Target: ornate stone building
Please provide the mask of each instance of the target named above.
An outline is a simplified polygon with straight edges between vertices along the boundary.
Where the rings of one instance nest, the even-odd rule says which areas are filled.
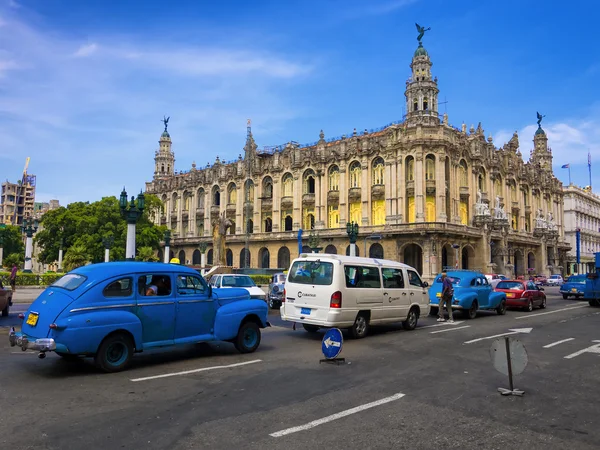
[[[552,173],[552,153],[541,125],[535,134],[528,162],[523,161],[517,133],[501,148],[496,148],[481,126],[456,128],[449,125],[447,115],[438,114],[438,79],[431,74],[432,62],[420,41],[411,63],[412,75],[406,82],[406,114],[402,121],[380,128],[327,140],[322,130],[317,142],[305,146],[292,142],[282,146],[258,149],[249,126],[244,156],[233,162],[216,161],[213,165],[199,170],[193,163],[190,172],[175,172],[171,138],[166,128],[159,141],[160,147],[156,152],[154,179],[146,185],[146,191],[159,196],[164,201],[164,211],[156,215],[156,222],[170,227],[175,233],[170,247],[183,263],[200,264],[199,242],[209,243],[208,260],[211,264],[211,218],[223,212],[234,224],[227,239],[227,263],[241,268],[246,266],[246,244],[250,254],[250,267],[287,268],[291,259],[298,255],[298,231],[302,228],[305,245],[311,229],[320,236],[320,245],[325,253],[349,253],[346,222],[359,223],[358,254],[405,262],[416,267],[427,280],[447,266],[513,275],[546,274],[562,271],[568,246],[564,241],[562,184]],[[382,237],[376,242],[371,239],[375,234]]]
[[[594,193],[588,188],[581,188],[572,184],[564,187],[564,214],[565,236],[571,247],[568,257],[568,274],[594,272],[594,254],[600,251],[600,196]],[[577,247],[576,236],[578,228],[580,232],[580,263],[577,265]]]

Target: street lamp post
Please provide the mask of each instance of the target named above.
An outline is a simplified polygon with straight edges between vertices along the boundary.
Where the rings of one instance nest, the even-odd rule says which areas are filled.
[[[0,224],[0,270],[2,267],[3,259],[4,241],[5,237],[4,234],[6,226],[5,224],[1,223]]]
[[[26,234],[26,243],[25,254],[24,273],[32,273],[32,263],[33,239],[33,234],[37,232],[38,226],[38,221],[34,220],[33,222],[31,218],[24,218],[22,228],[22,232]]]
[[[164,251],[164,263],[169,263],[170,257],[170,249],[171,231],[167,229],[164,233],[165,250]]]
[[[127,193],[124,188],[120,196],[119,207],[120,205],[121,215],[127,220],[127,231],[126,252],[125,256],[127,260],[134,260],[136,252],[136,223],[142,215],[145,207],[145,198],[143,193],[138,194],[137,201],[137,205],[134,196],[132,196],[129,205],[127,201],[128,198]]]
[[[452,246],[455,250],[455,269],[458,269],[459,267],[459,251],[460,245],[455,243],[456,244],[452,244]]]
[[[357,223],[353,222],[347,222],[346,224],[347,232],[350,242],[350,256],[356,256],[356,242],[358,234],[359,229],[359,225]]]
[[[60,241],[59,245],[58,266],[58,272],[62,271],[63,252],[64,242],[64,227],[60,226]]]
[[[110,235],[102,238],[102,240],[105,250],[105,258],[104,262],[109,262],[110,254],[110,250],[114,242],[114,236]]]

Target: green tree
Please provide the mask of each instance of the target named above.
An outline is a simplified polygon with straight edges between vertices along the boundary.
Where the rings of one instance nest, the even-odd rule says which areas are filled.
[[[154,254],[154,249],[153,251],[152,247],[144,246],[146,247],[139,247],[137,250],[137,255],[136,260],[140,261],[149,262],[158,262],[159,258]]]
[[[65,256],[64,261],[65,270],[68,272],[78,267],[85,265],[88,261],[88,254],[86,248],[82,245],[77,244],[70,247]]]
[[[3,266],[8,269],[12,268],[13,264],[17,264],[17,267],[22,268],[22,267],[24,263],[24,253],[11,253],[11,254],[4,258],[3,259]]]
[[[24,261],[24,247],[21,228],[17,226],[7,225],[0,228],[0,243],[3,249],[3,264],[7,265],[5,260],[13,255],[17,255],[15,261]]]

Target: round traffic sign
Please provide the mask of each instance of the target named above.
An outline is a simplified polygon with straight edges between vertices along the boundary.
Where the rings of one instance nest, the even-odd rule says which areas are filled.
[[[518,375],[522,373],[528,364],[528,356],[525,347],[518,339],[508,338],[509,342],[509,348],[511,360],[511,369],[513,375]],[[496,370],[505,375],[509,376],[508,367],[506,345],[505,338],[500,338],[493,341],[490,350],[490,356],[493,364]]]
[[[324,336],[322,342],[322,352],[326,359],[334,359],[341,353],[343,344],[343,336],[341,330],[336,328],[332,328],[327,331]]]

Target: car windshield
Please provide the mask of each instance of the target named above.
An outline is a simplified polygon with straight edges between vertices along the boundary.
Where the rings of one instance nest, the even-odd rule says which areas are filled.
[[[57,287],[72,291],[78,288],[87,278],[85,276],[77,274],[66,274],[51,285],[53,287]]]
[[[568,278],[568,282],[573,283],[585,283],[586,281],[586,276],[584,275],[573,275]]]
[[[453,285],[458,285],[460,282],[460,278],[456,277],[449,276],[447,277]],[[435,281],[435,283],[442,283],[442,277],[440,276],[439,275]]]
[[[249,276],[224,276],[222,282],[222,287],[252,287],[257,286]]]
[[[290,270],[288,279],[290,283],[318,285],[332,285],[333,269],[333,264],[329,262],[322,262],[319,260],[314,261],[295,261]]]
[[[524,290],[523,284],[521,282],[513,281],[502,281],[497,285],[497,289],[516,290]]]

